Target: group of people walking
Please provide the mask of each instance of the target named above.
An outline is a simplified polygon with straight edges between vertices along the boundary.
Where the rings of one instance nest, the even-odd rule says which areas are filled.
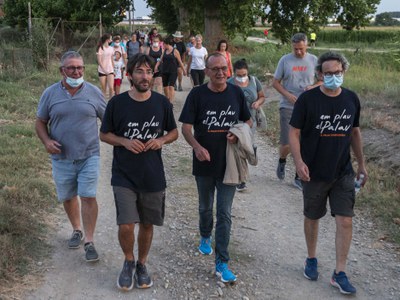
[[[185,71],[179,49],[175,50],[173,39],[165,38],[163,52],[159,53],[160,39],[154,35],[148,54],[142,53],[140,44],[135,55],[127,49],[126,75],[131,84],[131,90],[114,96],[106,103],[104,95],[98,88],[83,79],[85,68],[83,59],[77,52],[69,51],[62,56],[60,64],[61,81],[47,88],[41,97],[37,112],[36,131],[51,158],[58,199],[62,203],[72,225],[73,233],[68,244],[69,248],[78,248],[84,239],[85,259],[90,262],[99,260],[99,255],[94,244],[94,233],[98,210],[96,192],[100,161],[99,140],[114,146],[111,183],[115,201],[119,243],[125,258],[116,284],[123,290],[152,287],[153,281],[146,266],[153,235],[153,226],[163,225],[165,215],[166,183],[161,150],[166,145],[174,142],[179,137],[171,99],[171,88],[178,77],[171,70],[179,65],[183,74],[191,73],[194,87],[188,95],[179,118],[182,125],[182,135],[193,150],[193,173],[197,187],[199,203],[199,228],[200,236],[198,249],[203,256],[215,253],[215,273],[224,283],[234,282],[238,279],[229,266],[229,247],[232,219],[231,212],[235,191],[244,189],[246,176],[231,176],[242,170],[233,167],[244,162],[228,156],[229,150],[245,152],[250,161],[257,157],[253,138],[257,112],[266,100],[260,82],[250,73],[246,60],[239,60],[232,65],[226,41],[220,41],[217,51],[209,54],[202,45],[202,38],[198,34],[190,43],[188,66]],[[303,191],[304,205],[304,228],[308,255],[305,261],[304,276],[310,280],[317,280],[319,275],[316,252],[318,232],[318,220],[324,216],[328,199],[336,224],[336,265],[330,282],[346,295],[356,293],[345,273],[346,262],[351,242],[353,209],[355,201],[354,176],[364,175],[364,185],[368,177],[363,157],[359,125],[360,103],[355,93],[341,86],[349,64],[343,55],[331,52],[326,53],[317,58],[307,52],[307,36],[300,33],[292,37],[292,52],[282,57],[275,72],[273,85],[282,96],[280,112],[281,118],[281,149],[277,172],[279,180],[285,177],[285,157],[291,152],[295,163],[299,184]],[[168,85],[164,95],[151,91],[155,75],[161,72],[162,83]],[[107,37],[97,51],[100,58],[108,56],[111,38]],[[106,64],[99,65],[99,78],[110,76],[111,67]],[[350,147],[353,151],[359,167],[355,175],[351,165]],[[138,257],[134,257],[135,233],[136,223],[139,228],[137,239]],[[214,221],[214,200],[216,204],[215,234],[213,239]],[[103,121],[98,135],[97,119]],[[205,75],[210,80],[203,85]],[[77,197],[81,198],[81,210]]]

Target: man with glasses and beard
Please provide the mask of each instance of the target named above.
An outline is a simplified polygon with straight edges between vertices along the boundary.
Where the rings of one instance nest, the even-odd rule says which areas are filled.
[[[335,243],[336,257],[336,266],[331,278],[331,284],[339,289],[342,294],[356,294],[356,289],[350,282],[345,272],[347,259],[352,239],[352,219],[354,215],[355,194],[354,177],[362,181],[362,187],[366,182],[368,177],[363,154],[361,133],[359,123],[361,107],[359,97],[353,92],[341,86],[349,66],[347,59],[343,55],[332,52],[326,52],[319,57],[316,68],[319,78],[323,79],[323,86],[304,92],[296,101],[290,122],[289,141],[297,172],[303,184],[304,216],[304,230],[308,256],[305,261],[303,274],[308,280],[316,281],[319,277],[317,255],[317,246],[319,221],[327,212],[327,200],[329,199],[331,214],[335,219],[336,227]],[[354,173],[351,160],[350,149],[352,149],[357,162],[357,174]]]
[[[85,67],[80,53],[73,51],[68,51],[61,58],[60,72],[63,79],[47,88],[42,95],[38,107],[35,128],[38,136],[51,156],[53,177],[56,185],[58,199],[63,205],[74,231],[67,245],[71,249],[78,249],[83,239],[85,240],[86,261],[90,262],[97,261],[99,257],[93,242],[94,233],[98,212],[96,197],[97,184],[99,173],[99,154],[100,156],[97,119],[102,120],[106,105],[104,98],[99,88],[83,80]],[[81,218],[83,223],[84,237],[82,231]],[[78,195],[81,201],[81,209],[79,204]]]
[[[112,98],[108,103],[101,128],[100,137],[102,141],[114,146],[111,184],[113,188],[119,229],[118,234],[119,240],[125,259],[122,270],[117,281],[118,287],[123,290],[131,290],[134,283],[136,288],[150,288],[153,283],[145,266],[152,241],[154,225],[161,226],[164,220],[165,196],[166,181],[161,154],[161,150],[164,144],[168,144],[178,139],[178,132],[173,113],[172,106],[166,97],[151,91],[151,84],[155,63],[152,57],[140,53],[130,58],[127,66],[128,78],[131,82],[132,86],[130,90]],[[138,258],[135,265],[134,248],[134,229],[136,223],[139,223],[138,242]]]
[[[203,255],[211,255],[213,251],[212,247],[213,211],[214,194],[217,190],[216,200],[217,204],[215,238],[215,253],[216,275],[220,277],[222,282],[236,282],[236,275],[228,268],[229,254],[228,248],[230,238],[231,222],[231,210],[236,186],[224,184],[223,180],[226,168],[226,153],[227,143],[237,143],[237,137],[227,131],[239,121],[245,122],[252,126],[251,116],[247,106],[244,94],[240,87],[227,83],[228,64],[224,56],[220,53],[213,53],[207,59],[205,64],[206,70],[206,75],[210,78],[209,82],[193,89],[188,96],[179,119],[182,123],[182,133],[187,142],[193,149],[193,174],[196,180],[199,197],[200,233],[201,237],[198,249]]]

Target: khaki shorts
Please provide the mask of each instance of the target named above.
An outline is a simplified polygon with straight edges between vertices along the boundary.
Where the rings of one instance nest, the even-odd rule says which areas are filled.
[[[350,217],[354,216],[355,193],[354,178],[354,174],[347,174],[340,178],[328,183],[326,182],[303,182],[304,214],[307,218],[314,220],[322,218],[327,213],[327,203],[328,197],[332,216],[336,215]]]
[[[117,222],[118,225],[125,224],[131,224],[135,223],[150,224],[159,226],[163,225],[165,210],[165,191],[145,193],[138,193],[128,188],[117,186],[113,186],[114,195],[116,208]]]

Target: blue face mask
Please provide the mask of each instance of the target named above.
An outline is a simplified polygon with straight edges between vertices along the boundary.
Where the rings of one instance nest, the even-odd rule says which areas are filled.
[[[334,90],[338,89],[343,83],[343,75],[334,75],[326,76],[325,74],[324,79],[324,85],[327,89]]]
[[[81,85],[84,81],[83,76],[82,77],[75,79],[76,78],[66,77],[66,83],[73,88],[75,88]]]

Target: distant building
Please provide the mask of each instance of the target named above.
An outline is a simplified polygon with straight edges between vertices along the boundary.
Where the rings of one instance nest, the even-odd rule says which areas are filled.
[[[135,17],[133,21],[134,24],[139,25],[148,25],[155,24],[155,21],[150,18],[151,17],[145,16],[141,16],[143,17]],[[126,18],[119,24],[128,24],[130,19]]]

